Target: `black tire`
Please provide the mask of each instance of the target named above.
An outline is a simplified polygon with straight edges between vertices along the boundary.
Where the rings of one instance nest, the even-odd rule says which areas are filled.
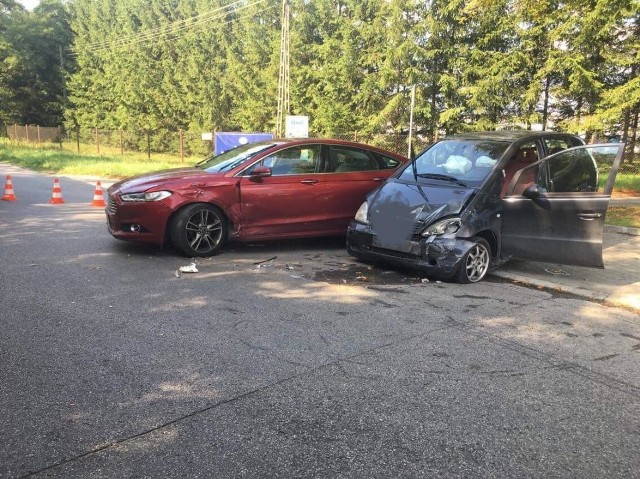
[[[489,243],[481,238],[475,237],[471,239],[475,244],[464,256],[455,278],[457,282],[463,284],[476,283],[484,279],[491,266],[491,249]]]
[[[212,205],[204,203],[196,203],[188,206],[179,211],[174,218],[170,227],[170,235],[173,245],[188,257],[205,257],[217,254],[227,240],[227,222],[226,218],[220,209]]]

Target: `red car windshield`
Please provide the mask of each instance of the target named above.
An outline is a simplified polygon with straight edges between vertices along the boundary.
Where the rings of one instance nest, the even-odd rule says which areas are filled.
[[[212,173],[228,171],[243,163],[245,161],[252,158],[259,153],[276,145],[276,143],[260,143],[248,144],[240,146],[222,153],[216,156],[209,157],[202,161],[196,164],[196,167],[201,168],[205,171]]]

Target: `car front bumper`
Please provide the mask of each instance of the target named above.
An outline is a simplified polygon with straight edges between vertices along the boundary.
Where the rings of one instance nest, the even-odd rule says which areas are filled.
[[[380,261],[390,264],[410,268],[424,272],[428,276],[438,277],[444,279],[451,279],[457,272],[465,255],[474,244],[473,242],[463,238],[449,237],[435,237],[407,240],[393,248],[377,245],[376,237],[369,226],[352,221],[347,230],[347,252],[357,258],[370,261]]]
[[[165,232],[168,219],[172,211],[168,206],[161,201],[153,202],[121,202],[116,194],[109,194],[106,210],[108,232],[116,239],[161,245],[165,242]]]

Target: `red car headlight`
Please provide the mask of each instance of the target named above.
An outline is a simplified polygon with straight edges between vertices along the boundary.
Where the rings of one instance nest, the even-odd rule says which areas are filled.
[[[156,192],[152,192],[132,193],[120,195],[120,199],[124,202],[144,202],[159,201],[168,197],[173,193],[169,191],[158,191]]]

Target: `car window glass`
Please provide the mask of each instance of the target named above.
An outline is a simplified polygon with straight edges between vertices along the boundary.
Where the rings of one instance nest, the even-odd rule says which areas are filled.
[[[200,162],[196,166],[210,173],[217,172],[228,171],[238,166],[244,162],[252,158],[259,153],[274,146],[274,143],[257,143],[243,145],[227,151],[215,156],[210,157]]]
[[[509,188],[510,183],[517,172],[538,161],[539,157],[539,152],[536,142],[529,142],[522,145],[508,161],[503,170],[504,174],[503,185],[501,194],[503,197]],[[535,183],[538,172],[538,167],[528,168],[521,173],[517,184],[511,194],[514,195],[521,195],[525,188],[531,184]]]
[[[557,137],[553,138],[545,138],[544,141],[549,155],[551,155],[567,149],[578,146],[582,144],[577,138],[571,137]]]
[[[423,178],[429,181],[438,181],[436,175],[442,175],[459,180],[467,184],[479,183],[487,176],[509,145],[509,142],[494,140],[471,139],[467,140],[453,139],[440,141],[424,152],[415,161],[416,173],[419,178]],[[413,179],[414,173],[410,163],[400,174],[400,178],[408,180]]]
[[[382,168],[385,169],[393,169],[399,166],[401,162],[398,160],[385,155],[380,155],[380,159],[381,158],[383,163]]]
[[[595,160],[588,151],[582,149],[559,154],[557,157],[552,158],[547,162],[548,174],[546,178],[542,181],[545,189],[550,192],[595,192],[598,188],[598,170]]]
[[[329,171],[338,173],[343,172],[380,170],[380,164],[371,153],[364,150],[348,147],[331,146],[329,158]]]
[[[303,145],[289,148],[273,153],[252,166],[247,173],[250,174],[252,169],[259,165],[271,168],[273,176],[282,175],[311,174],[317,172],[320,156],[320,145]]]
[[[536,178],[536,182],[543,193],[572,193],[603,192],[606,183],[618,150],[618,146],[587,145],[581,148],[564,151],[542,163]],[[516,190],[520,183],[524,183],[525,179],[521,178],[517,180]],[[521,174],[525,175],[526,169]]]

